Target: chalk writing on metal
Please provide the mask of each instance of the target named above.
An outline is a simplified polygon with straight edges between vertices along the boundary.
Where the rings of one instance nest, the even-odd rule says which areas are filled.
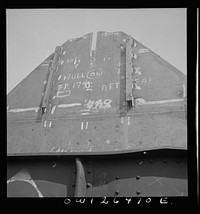
[[[110,99],[105,99],[103,102],[102,99],[100,99],[96,101],[89,99],[86,103],[85,105],[87,109],[92,110],[99,110],[97,109],[102,110],[106,110],[110,108],[111,108],[111,104],[112,100]]]

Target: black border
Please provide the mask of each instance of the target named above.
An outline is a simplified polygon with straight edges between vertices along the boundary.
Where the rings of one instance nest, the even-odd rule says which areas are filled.
[[[185,6],[187,9],[187,77],[188,93],[187,100],[188,136],[188,175],[189,197],[176,199],[174,199],[180,201],[177,205],[185,206],[189,208],[190,205],[199,205],[199,197],[197,194],[197,160],[197,142],[196,136],[197,132],[196,128],[196,120],[198,119],[196,113],[196,72],[198,72],[196,67],[197,61],[197,8],[193,7],[189,7]],[[6,9],[37,8],[45,9],[58,8],[62,9],[63,3],[58,7],[53,7],[56,2],[45,2],[39,6],[36,3],[13,1],[12,4],[8,3],[5,7],[1,5],[1,22],[5,24],[5,34],[3,34],[5,37],[4,41],[1,44],[2,56],[5,57],[5,65],[3,62],[3,67],[5,72],[1,72],[2,75],[6,74],[6,13]],[[116,2],[111,1],[108,5],[104,6],[97,7],[98,3],[93,7],[94,3],[82,3],[75,2],[76,6],[72,6],[72,3],[66,2],[66,8],[75,8],[76,10],[78,4],[78,8],[103,8],[107,9],[114,8],[112,9],[118,8],[125,9],[123,8],[132,9],[130,8],[136,9],[134,7],[130,7],[119,5],[117,0]],[[41,201],[36,199],[32,200],[21,199],[17,200],[18,205],[26,204],[30,202],[30,206],[32,206],[40,201],[42,205],[51,202],[51,200],[57,201],[59,204],[63,204],[63,199],[45,199]],[[4,90],[1,90],[2,95],[5,95],[5,114],[6,112],[6,88],[4,84],[6,82],[6,78],[2,85]],[[1,138],[5,148],[5,160],[6,160],[6,138]],[[154,4],[150,0],[150,6],[154,8],[162,8]],[[167,8],[171,8],[170,1],[169,3],[165,2]],[[13,199],[7,199],[9,204],[13,203]],[[2,169],[6,171],[6,161],[5,162]],[[136,7],[138,4],[135,0],[132,5]],[[7,187],[1,183],[3,186],[1,190]],[[182,8],[181,6],[172,8]],[[2,127],[6,127],[5,123]],[[5,192],[5,199],[6,197],[6,190]],[[4,114],[3,116],[0,118],[4,118]],[[142,9],[142,7],[137,7]],[[6,122],[6,115],[5,120]],[[6,129],[5,132],[6,135]]]

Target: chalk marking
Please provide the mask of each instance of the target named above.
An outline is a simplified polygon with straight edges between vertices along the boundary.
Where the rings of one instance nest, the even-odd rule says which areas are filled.
[[[60,63],[62,65],[63,65],[64,61],[63,59]]]
[[[61,91],[57,92],[57,97],[62,98],[68,96],[70,96],[71,90],[67,90],[65,91]],[[63,94],[64,95],[59,95],[59,94]]]
[[[130,116],[128,116],[128,125],[130,125]]]
[[[83,129],[83,125],[84,125],[82,121],[81,123],[81,131]]]
[[[46,125],[47,119],[44,123],[44,127],[46,127]]]
[[[69,104],[61,104],[57,106],[60,108],[65,108],[77,106],[81,106],[81,103],[73,103]]]
[[[81,113],[81,115],[89,115],[91,113],[86,113],[88,112],[84,113]]]
[[[86,127],[84,128],[88,129],[88,122],[86,122]]]
[[[49,151],[52,152],[53,152],[54,148],[54,147]]]
[[[51,112],[51,114],[54,114],[56,107],[57,106],[53,106]]]
[[[123,124],[123,117],[121,117],[121,124]]]
[[[58,80],[60,80],[62,76],[61,74],[58,78]]]
[[[40,107],[32,107],[30,108],[26,108],[12,109],[8,110],[8,112],[18,113],[19,112],[32,111],[38,112],[39,108]]]
[[[50,121],[49,126],[50,128],[52,124],[52,121]]]
[[[135,67],[135,74],[137,74],[141,75],[141,71],[138,71],[142,68],[141,67],[137,67],[136,69]]]
[[[134,54],[134,58],[137,59],[137,54]]]
[[[9,104],[7,107],[7,112],[9,109]]]
[[[136,87],[134,88],[137,90],[141,90],[141,87],[135,84]]]
[[[137,52],[142,53],[150,52],[149,51],[149,49],[141,49]]]
[[[42,64],[40,65],[42,66],[48,66],[50,64],[44,63]]]
[[[137,45],[135,41],[134,43],[134,47],[138,46]]]
[[[45,80],[44,83],[45,84],[48,82]]]
[[[66,51],[64,49],[63,54],[64,56],[66,52]]]
[[[184,101],[184,99],[174,99],[164,100],[154,101],[150,101],[146,102],[144,99],[140,98],[139,97],[136,101],[137,105],[144,105],[157,104],[161,104],[168,103],[177,102]]]
[[[80,110],[80,112],[89,111],[91,110],[89,109],[82,109],[84,110]]]

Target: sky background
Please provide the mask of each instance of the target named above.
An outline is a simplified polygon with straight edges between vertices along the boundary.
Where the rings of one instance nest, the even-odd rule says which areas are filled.
[[[185,74],[187,74],[186,67],[186,9],[182,8],[170,9],[86,9],[6,9],[7,52],[7,94],[16,86],[54,51],[56,47],[61,45],[71,38],[77,38],[89,33],[100,31],[106,31],[111,32],[122,31],[137,40],[141,43],[146,46]]]

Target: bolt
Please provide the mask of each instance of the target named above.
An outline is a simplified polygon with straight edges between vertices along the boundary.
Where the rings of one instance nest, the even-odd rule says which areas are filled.
[[[119,194],[119,190],[116,190],[115,193],[115,195],[118,195]]]
[[[137,180],[141,178],[140,177],[138,174],[136,177]]]
[[[136,191],[136,194],[139,195],[140,193],[140,191]]]
[[[120,177],[118,176],[116,176],[117,181]]]
[[[88,188],[92,186],[90,183],[87,183],[86,186]]]
[[[153,163],[153,160],[151,159],[150,158],[149,163]]]

